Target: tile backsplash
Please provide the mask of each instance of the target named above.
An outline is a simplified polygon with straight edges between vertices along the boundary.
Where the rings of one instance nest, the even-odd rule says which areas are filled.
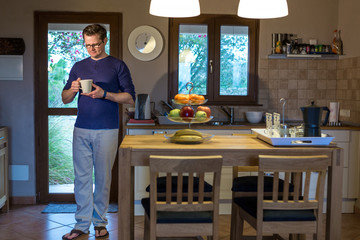
[[[350,58],[338,60],[337,67],[337,81],[336,98],[340,103],[340,108],[350,110],[350,117],[340,117],[340,121],[347,121],[355,123],[360,124],[360,57],[356,57],[354,58]]]
[[[321,106],[329,106],[329,102],[336,101],[340,102],[340,108],[350,110],[350,117],[340,116],[340,121],[360,123],[360,57],[351,58],[336,60],[280,59],[261,59],[259,63],[259,103],[264,105],[260,108],[270,112],[277,112],[282,113],[282,105],[279,98],[284,98],[287,100],[285,110],[285,119],[290,120],[302,120],[302,115],[300,107],[305,106],[310,104],[311,100],[314,100],[316,105]]]
[[[310,104],[313,99],[316,105],[329,107],[329,103],[333,101],[340,101],[340,109],[350,110],[350,118],[340,115],[339,120],[342,122],[348,122],[360,124],[360,57],[335,60],[305,59],[260,59],[258,70],[259,82],[259,103],[263,106],[235,106],[234,111],[235,121],[245,121],[245,111],[252,111],[277,112],[282,114],[282,103],[280,103],[280,98],[286,98],[285,113],[285,120],[296,121],[302,121],[302,114],[300,108]],[[229,120],[227,116],[219,107],[211,106],[214,120],[219,121]]]

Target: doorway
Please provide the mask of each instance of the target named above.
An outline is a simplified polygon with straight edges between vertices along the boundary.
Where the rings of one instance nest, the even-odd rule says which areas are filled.
[[[122,15],[118,13],[94,13],[58,12],[35,12],[35,106],[36,164],[37,203],[54,202],[74,202],[73,183],[74,177],[72,159],[72,134],[77,112],[77,98],[70,104],[64,105],[61,100],[61,92],[66,83],[70,70],[74,63],[88,57],[87,52],[83,45],[82,29],[89,24],[100,23],[108,30],[108,44],[106,48],[107,53],[121,59],[121,37]],[[110,198],[112,202],[117,201],[117,161],[114,163]],[[121,130],[118,138],[122,136]]]

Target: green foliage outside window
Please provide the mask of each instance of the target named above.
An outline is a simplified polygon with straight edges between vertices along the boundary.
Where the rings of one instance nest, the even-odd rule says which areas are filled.
[[[220,95],[247,95],[248,81],[248,36],[242,35],[222,34],[221,37],[220,60]]]
[[[247,95],[248,83],[248,35],[221,34],[220,44],[220,95],[238,95],[242,96]],[[186,86],[187,81],[186,80],[181,72],[181,65],[183,61],[182,56],[186,51],[190,51],[195,59],[190,63],[190,80],[194,85],[192,93],[207,95],[208,54],[208,40],[206,35],[187,33],[189,34],[179,34],[179,68],[178,93],[188,93]]]
[[[191,74],[191,82],[194,83],[192,93],[200,94],[204,95],[206,94],[207,80],[207,61],[208,63],[207,56],[208,54],[207,39],[206,35],[192,34],[180,34],[179,39],[179,51],[180,55],[187,50],[193,52],[194,61],[190,62]],[[179,93],[184,93],[186,94],[190,92],[186,88],[187,82],[179,78]]]

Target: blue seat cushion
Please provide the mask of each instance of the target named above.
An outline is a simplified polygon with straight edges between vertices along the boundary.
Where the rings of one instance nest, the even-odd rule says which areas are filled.
[[[313,210],[264,210],[263,217],[263,221],[316,221],[316,217]],[[257,198],[255,197],[240,197],[234,199],[235,204],[236,204],[243,209],[248,213],[255,218],[256,218],[257,210]]]
[[[162,177],[158,177],[157,182],[157,191],[160,193],[165,193],[166,191],[166,177],[164,176]],[[175,193],[177,192],[177,176],[172,176],[172,192]],[[188,190],[188,176],[183,176],[183,192],[187,192]],[[193,189],[194,192],[198,192],[199,190],[199,179],[198,177],[194,177],[194,182]],[[207,192],[212,192],[212,187],[209,183],[205,182],[204,185],[204,191]],[[151,191],[150,190],[150,185],[148,185],[146,189],[147,192]]]
[[[257,192],[257,186],[258,176],[244,176],[242,177],[238,177],[234,178],[232,188],[231,190],[235,192]],[[269,176],[265,176],[264,179],[264,192],[272,192],[273,190],[273,177]],[[279,192],[282,192],[283,190],[284,185],[284,181],[281,179],[279,179]],[[289,191],[292,192],[294,191],[294,187],[293,184],[289,184]]]
[[[211,223],[213,222],[212,217],[212,212],[208,211],[200,212],[169,212],[159,211],[157,214],[157,223]],[[146,214],[150,217],[150,198],[142,198],[141,202]]]

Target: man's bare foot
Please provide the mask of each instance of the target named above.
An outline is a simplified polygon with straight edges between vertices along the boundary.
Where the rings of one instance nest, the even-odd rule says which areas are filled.
[[[108,237],[109,235],[109,234],[106,228],[102,226],[96,226],[98,227],[94,227],[95,231],[95,238],[100,239],[104,239]]]
[[[74,240],[81,236],[82,235],[86,234],[83,231],[75,229],[74,228],[71,232],[64,235],[63,235],[62,239],[65,240],[70,240],[74,239]]]

